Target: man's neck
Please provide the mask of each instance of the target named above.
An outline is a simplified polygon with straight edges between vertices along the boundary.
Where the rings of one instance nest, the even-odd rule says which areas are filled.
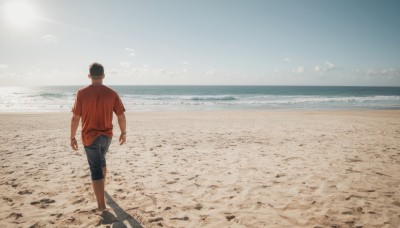
[[[98,86],[103,85],[102,80],[92,80],[92,81],[91,85],[96,86]]]

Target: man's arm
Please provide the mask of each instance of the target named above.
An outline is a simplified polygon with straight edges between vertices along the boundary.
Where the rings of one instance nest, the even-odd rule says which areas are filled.
[[[76,151],[77,149],[78,151],[78,147],[77,140],[75,138],[76,134],[79,124],[81,116],[73,115],[71,119],[71,127],[70,142],[71,148]]]
[[[123,113],[116,117],[118,117],[118,122],[121,132],[121,134],[119,138],[120,145],[124,144],[126,141],[126,118],[124,113]]]

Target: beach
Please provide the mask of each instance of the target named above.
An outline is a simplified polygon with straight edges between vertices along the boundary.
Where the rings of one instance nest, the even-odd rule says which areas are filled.
[[[73,151],[69,145],[70,123],[71,113],[0,113],[0,152],[1,156],[0,173],[0,227],[141,227],[239,227],[400,227],[400,110],[361,110],[353,111],[339,110],[313,111],[291,110],[261,111],[218,111],[156,112],[127,113],[127,144],[118,146],[119,126],[114,122],[114,138],[107,156],[108,173],[106,181],[106,199],[109,212],[102,216],[94,212],[96,207],[86,156],[79,138],[79,152]]]

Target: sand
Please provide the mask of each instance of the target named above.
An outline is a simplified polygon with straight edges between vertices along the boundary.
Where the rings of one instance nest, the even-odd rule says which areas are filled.
[[[69,146],[70,113],[10,114],[0,114],[0,203],[0,227],[153,227],[396,227],[400,226],[400,111],[211,111],[207,112],[172,112],[128,113],[128,142],[120,147],[115,136],[107,157],[108,173],[106,190],[109,212],[101,216],[95,213],[96,204],[91,185],[90,175],[85,155],[81,144],[78,152],[72,151]]]

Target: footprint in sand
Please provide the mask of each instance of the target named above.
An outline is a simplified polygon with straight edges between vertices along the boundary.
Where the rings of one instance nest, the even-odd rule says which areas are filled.
[[[85,178],[89,177],[89,174],[85,174],[81,176],[79,177],[81,178]]]
[[[53,200],[45,198],[46,199],[40,199],[42,200],[38,201],[31,202],[31,205],[33,205],[37,206],[41,208],[45,208],[49,206],[51,203],[55,203],[55,200]]]
[[[3,197],[2,199],[7,202],[11,203],[14,201],[12,199],[7,197]]]
[[[32,194],[32,191],[26,190],[22,191],[19,191],[18,193],[19,195]]]
[[[85,210],[78,209],[74,211],[74,213],[88,215],[90,215],[97,212],[97,209]]]
[[[177,217],[169,219],[171,220],[179,220],[188,221],[189,219],[189,217],[187,216],[183,216],[185,217]]]
[[[73,202],[72,204],[78,204],[84,201],[86,199],[82,198],[80,199],[79,199]]]
[[[22,213],[16,213],[15,212],[11,213],[8,217],[9,218],[14,218],[16,220],[20,218],[20,217],[24,217],[22,215]]]
[[[149,220],[150,223],[155,222],[163,221],[163,218],[159,217],[150,219]]]
[[[50,214],[50,216],[55,216],[56,218],[60,218],[63,214],[64,213],[57,213],[53,214]]]
[[[194,209],[199,210],[200,210],[204,207],[200,204],[197,204],[194,208]]]

